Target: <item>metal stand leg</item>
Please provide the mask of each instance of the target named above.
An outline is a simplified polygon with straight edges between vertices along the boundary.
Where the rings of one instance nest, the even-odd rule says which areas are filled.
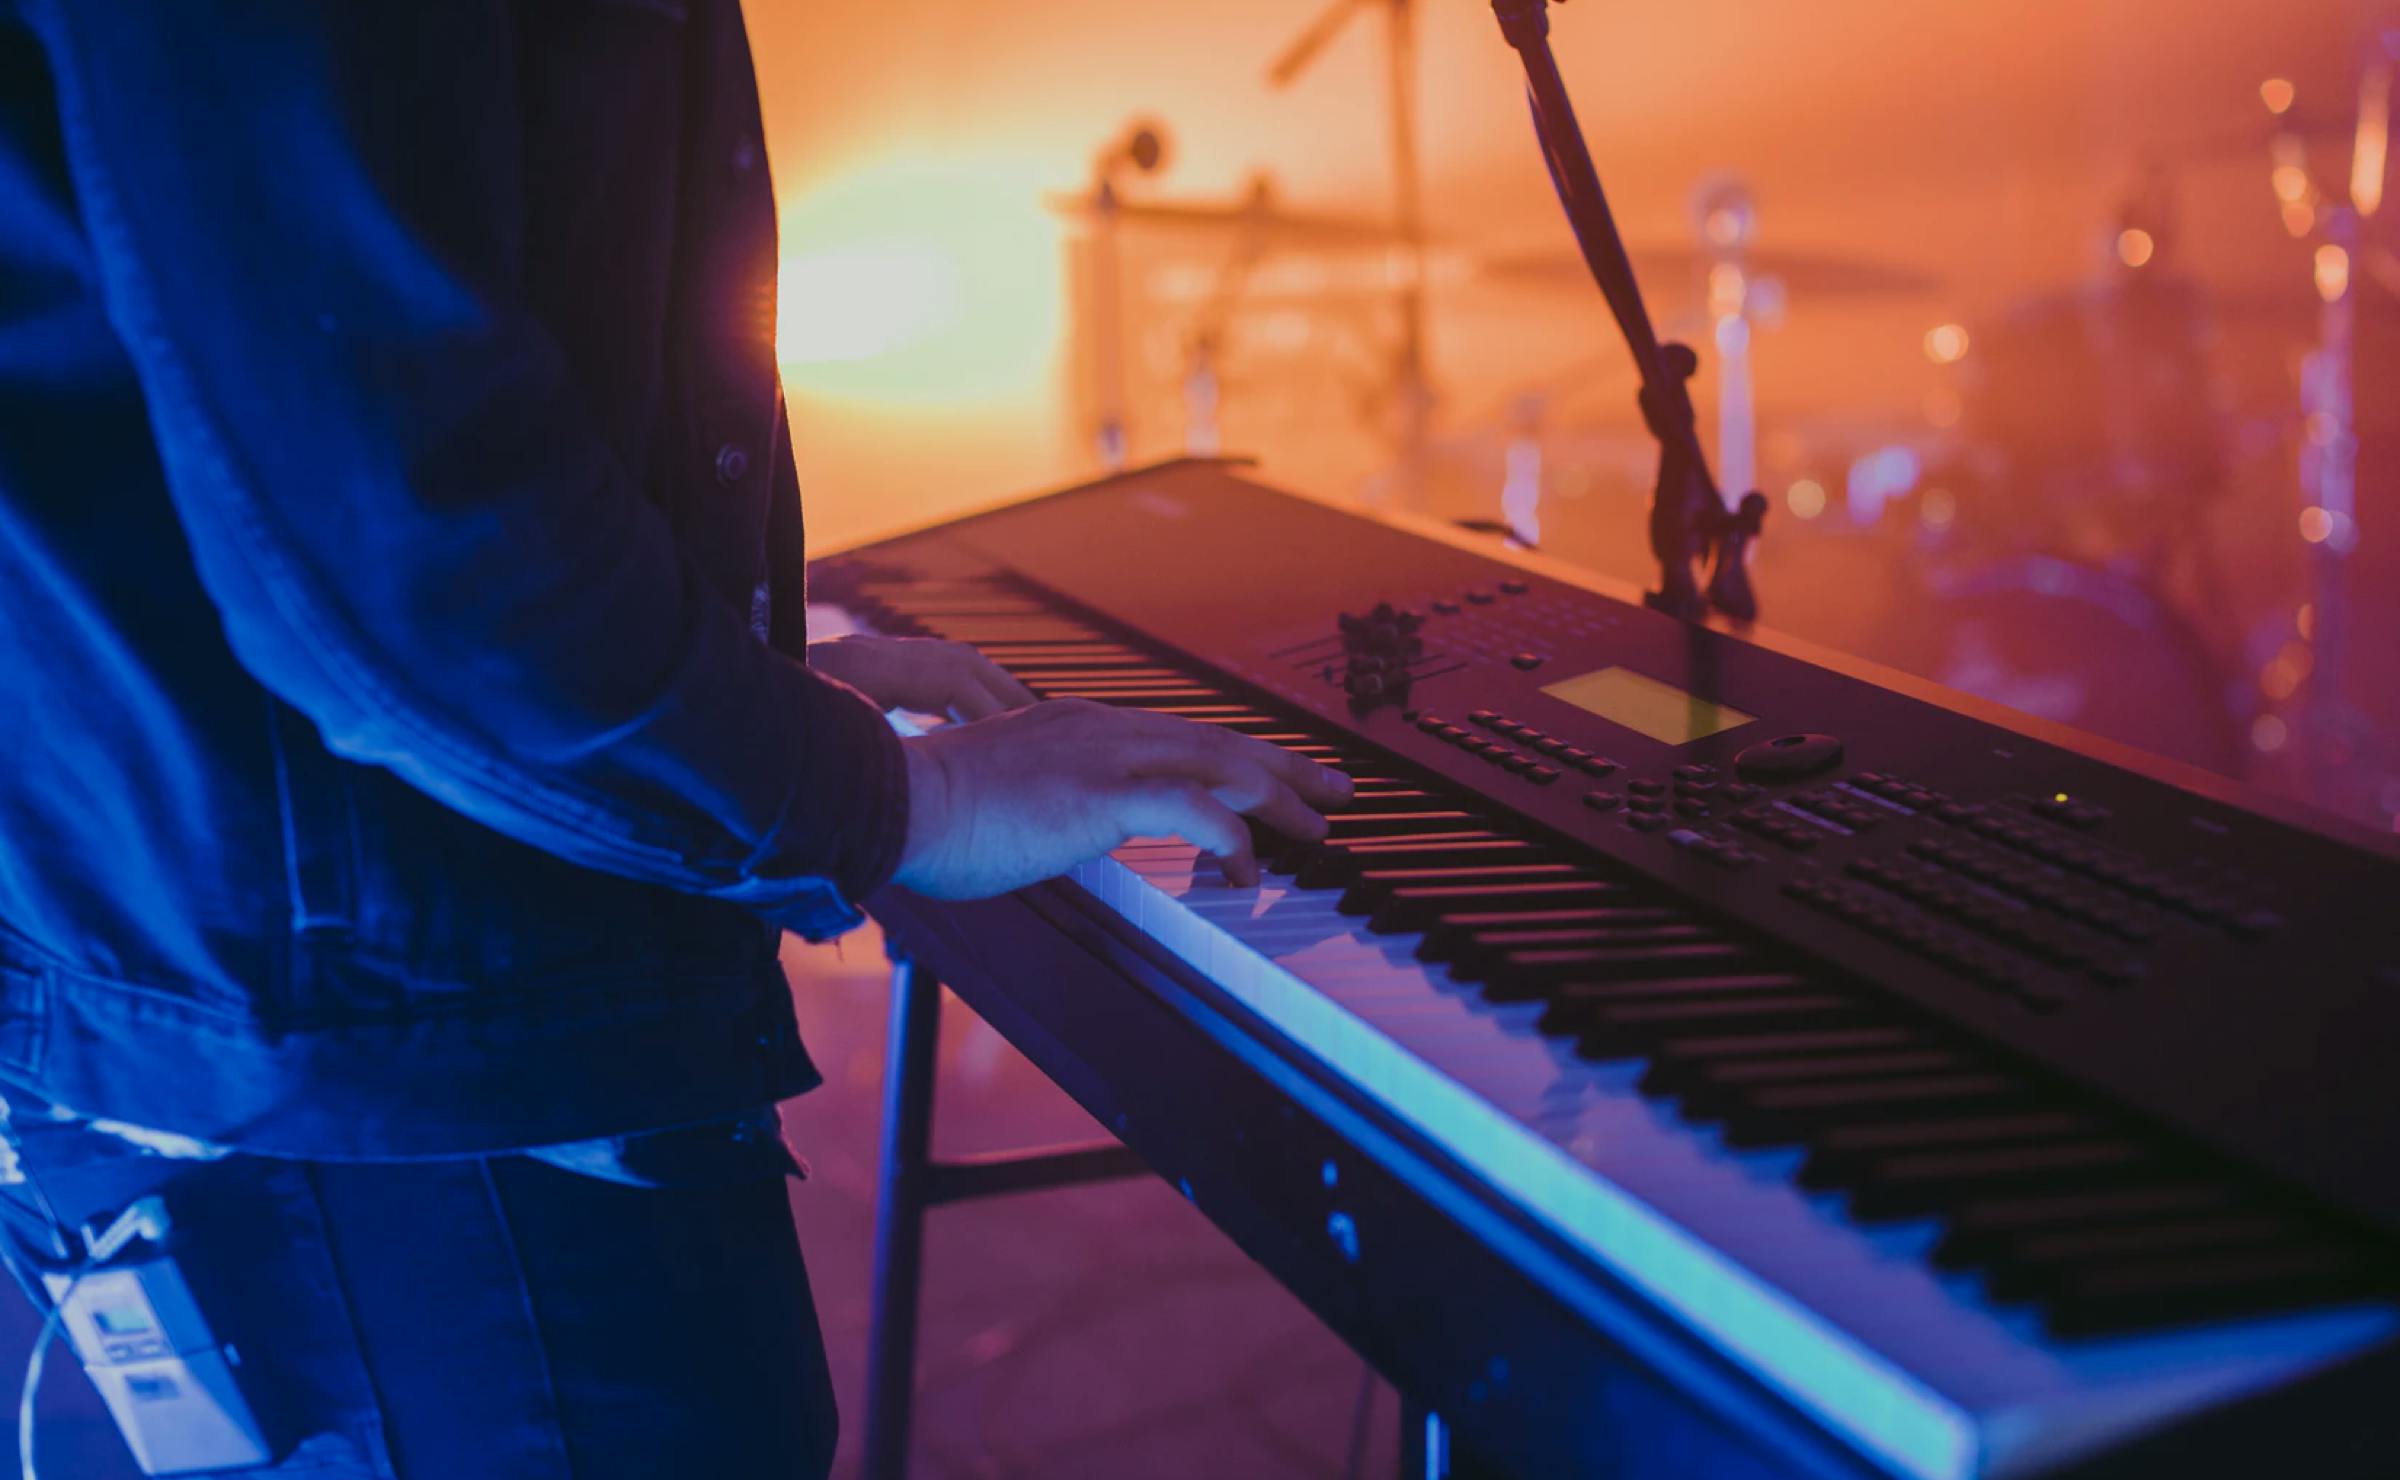
[[[1401,1404],[1398,1480],[1502,1480],[1497,1472],[1453,1451],[1449,1427],[1426,1405],[1403,1394]]]
[[[904,1480],[908,1460],[925,1214],[941,1204],[1127,1177],[1148,1170],[1129,1149],[1112,1141],[993,1154],[939,1163],[930,1154],[941,985],[931,972],[904,958],[895,957],[889,1020],[874,1255],[863,1480]]]
[[[894,963],[888,1035],[873,1270],[868,1391],[863,1471],[864,1480],[903,1480],[907,1467],[928,1168],[941,985],[930,974],[902,958]]]

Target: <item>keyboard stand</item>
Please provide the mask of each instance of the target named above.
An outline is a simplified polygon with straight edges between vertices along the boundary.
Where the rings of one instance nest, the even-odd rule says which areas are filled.
[[[931,1208],[958,1202],[1143,1175],[1149,1170],[1131,1150],[1114,1140],[982,1155],[950,1161],[934,1160],[930,1149],[942,986],[932,973],[897,953],[894,960],[885,1075],[871,1300],[870,1349],[863,1474],[867,1480],[903,1480],[908,1466],[924,1219]]]
[[[895,951],[887,1045],[871,1296],[870,1347],[862,1480],[905,1480],[911,1433],[924,1217],[944,1204],[1128,1178],[1151,1171],[1130,1148],[1112,1140],[984,1154],[953,1160],[935,1160],[930,1153],[942,986],[930,970]],[[1452,1463],[1446,1426],[1424,1405],[1402,1395],[1398,1475],[1404,1480],[1477,1480],[1478,1471]]]
[[[1100,1176],[1089,1152],[1064,1167],[963,1173],[929,1159],[934,1049],[942,984],[1162,1177],[1400,1391],[1406,1480],[1460,1480],[1605,1471],[1653,1441],[1689,1463],[1682,1472],[1758,1480],[1868,1480],[1874,1472],[1744,1373],[1668,1326],[1409,1132],[1342,1084],[1297,1061],[1233,1001],[1066,880],[989,901],[942,902],[890,888],[866,903],[897,962],[886,1085],[886,1129],[872,1314],[866,1480],[898,1480],[905,1470],[923,1213],[966,1185],[980,1192],[1036,1190]]]

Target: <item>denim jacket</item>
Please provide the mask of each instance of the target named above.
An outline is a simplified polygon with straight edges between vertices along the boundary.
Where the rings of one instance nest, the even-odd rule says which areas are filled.
[[[0,1074],[78,1112],[266,1153],[368,1158],[485,1152],[721,1118],[813,1085],[776,959],[778,926],[827,937],[895,867],[907,811],[899,744],[869,702],[805,667],[800,512],[773,356],[775,224],[749,55],[736,0],[0,0],[0,974]]]

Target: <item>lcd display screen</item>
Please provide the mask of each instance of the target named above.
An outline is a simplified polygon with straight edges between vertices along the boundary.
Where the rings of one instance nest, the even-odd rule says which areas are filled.
[[[1542,692],[1592,714],[1667,744],[1682,745],[1753,721],[1754,716],[1692,694],[1674,686],[1621,667],[1608,667],[1543,687]]]

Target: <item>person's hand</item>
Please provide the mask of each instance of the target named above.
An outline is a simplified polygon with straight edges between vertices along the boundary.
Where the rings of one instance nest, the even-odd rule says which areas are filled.
[[[1218,860],[1229,883],[1256,884],[1258,869],[1243,813],[1296,840],[1319,841],[1328,831],[1320,810],[1347,802],[1352,790],[1349,777],[1262,741],[1208,725],[1071,698],[904,740],[910,790],[909,830],[896,883],[937,898],[977,898],[999,894],[1064,872],[1137,836],[1181,836]]]
[[[946,714],[959,721],[973,721],[1036,702],[1033,694],[1020,682],[969,645],[935,639],[855,635],[811,643],[807,652],[811,668],[860,690],[882,709],[903,709],[925,714]]]

